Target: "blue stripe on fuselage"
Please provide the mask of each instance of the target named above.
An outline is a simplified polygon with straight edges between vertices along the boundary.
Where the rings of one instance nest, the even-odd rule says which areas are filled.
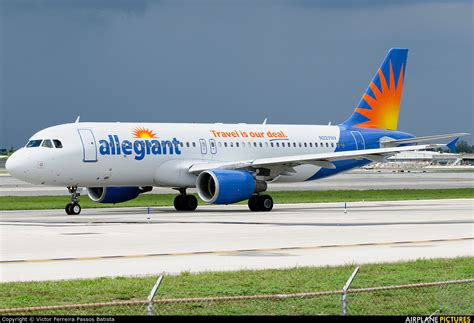
[[[394,131],[379,129],[355,128],[348,128],[343,126],[339,126],[340,132],[339,141],[335,152],[357,150],[356,143],[354,137],[351,133],[351,131],[358,131],[362,136],[365,143],[365,149],[375,149],[380,148],[380,138],[387,137],[395,139],[400,139],[413,138],[414,136],[410,134],[398,131]],[[366,159],[352,159],[332,162],[337,167],[334,169],[330,169],[322,168],[309,178],[306,181],[314,180],[334,175],[354,168],[361,167],[372,162]]]

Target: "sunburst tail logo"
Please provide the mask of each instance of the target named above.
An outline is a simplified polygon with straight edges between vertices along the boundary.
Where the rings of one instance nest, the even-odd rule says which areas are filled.
[[[349,119],[344,122],[343,125],[356,128],[374,128],[392,130],[396,130],[397,128],[406,65],[408,49],[392,48],[388,53],[373,79],[370,83],[368,88],[362,97],[354,112]]]
[[[135,139],[136,138],[157,138],[157,134],[153,132],[154,131],[147,128],[139,127],[137,127],[133,129],[132,133]]]

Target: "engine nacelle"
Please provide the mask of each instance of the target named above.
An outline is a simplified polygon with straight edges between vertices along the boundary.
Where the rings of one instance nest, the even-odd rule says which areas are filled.
[[[199,195],[202,200],[208,203],[217,204],[231,204],[250,198],[253,193],[265,191],[268,185],[263,181],[256,181],[253,177],[250,172],[246,171],[227,170],[215,169],[213,170],[204,171],[197,177],[196,187]]]
[[[153,187],[90,187],[92,188],[87,188],[89,197],[95,202],[102,203],[119,203],[131,200],[135,198],[142,193],[151,191]]]

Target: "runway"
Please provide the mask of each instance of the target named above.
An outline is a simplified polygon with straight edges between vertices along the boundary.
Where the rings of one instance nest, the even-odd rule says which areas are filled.
[[[323,190],[380,189],[431,189],[466,188],[474,188],[474,172],[437,172],[429,173],[415,172],[405,173],[381,172],[362,170],[355,170],[350,172],[339,174],[335,176],[314,181],[298,183],[270,183],[268,190],[273,191]],[[35,185],[29,184],[16,179],[10,176],[0,176],[0,196],[25,196],[48,195],[68,195],[67,189],[62,187],[55,187]],[[155,187],[152,192],[155,194],[163,194],[167,193],[176,194],[175,190],[168,188],[161,188]]]
[[[345,213],[343,203],[276,205],[273,211],[268,213],[252,213],[244,205],[220,206],[200,206],[196,213],[176,212],[170,207],[151,208],[149,215],[147,208],[101,209],[84,209],[80,216],[66,216],[62,210],[30,211],[4,211],[0,213],[1,252],[0,263],[0,278],[1,282],[14,281],[45,280],[166,273],[171,274],[187,271],[220,271],[246,269],[283,268],[379,262],[441,257],[474,256],[474,199],[350,203]]]

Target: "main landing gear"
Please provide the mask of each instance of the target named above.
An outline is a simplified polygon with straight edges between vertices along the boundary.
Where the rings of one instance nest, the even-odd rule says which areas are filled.
[[[81,210],[81,206],[79,205],[78,200],[80,193],[77,193],[77,186],[73,186],[75,187],[67,187],[69,192],[71,195],[71,203],[66,204],[65,210],[68,215],[76,215],[80,214]]]
[[[252,195],[248,201],[248,206],[251,211],[271,211],[273,207],[273,199],[268,195]]]
[[[184,188],[179,188],[180,195],[176,196],[174,200],[174,206],[177,211],[193,211],[197,208],[198,204],[198,202],[197,198],[193,195],[187,195],[186,193],[186,189]]]

